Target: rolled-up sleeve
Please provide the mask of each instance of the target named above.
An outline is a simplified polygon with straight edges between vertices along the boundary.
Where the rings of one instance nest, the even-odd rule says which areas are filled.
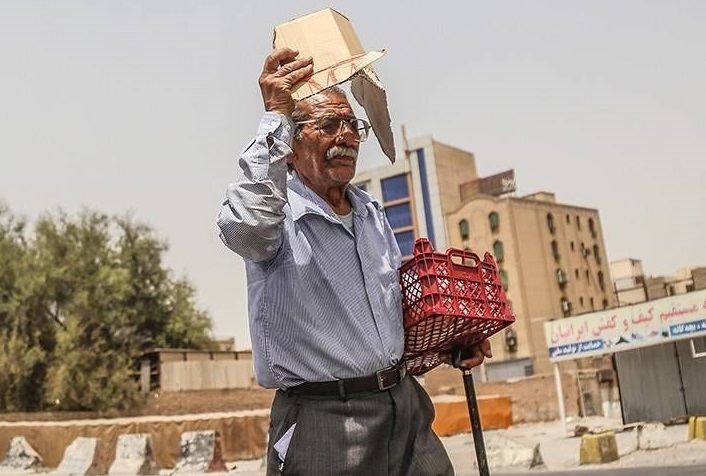
[[[274,113],[267,112],[262,118],[256,136],[240,155],[238,173],[234,182],[228,185],[217,219],[221,239],[226,246],[247,260],[258,262],[268,260],[275,256],[281,244],[285,206],[287,202],[287,157],[292,153],[291,146],[294,124],[290,118]]]

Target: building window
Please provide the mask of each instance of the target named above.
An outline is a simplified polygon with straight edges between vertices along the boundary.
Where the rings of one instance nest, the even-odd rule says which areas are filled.
[[[600,291],[605,291],[605,287],[604,276],[602,271],[598,271],[597,275],[599,287],[602,290]]]
[[[413,252],[414,236],[415,236],[413,210],[411,200],[408,175],[404,174],[386,178],[381,181],[384,209],[387,218],[392,228],[402,255],[406,258],[411,256]]]
[[[567,276],[565,272],[565,271],[560,268],[559,267],[556,271],[557,284],[558,282],[559,286],[559,287],[563,289],[563,288],[566,284],[568,280]]]
[[[590,302],[590,306],[591,310],[595,310],[594,302],[594,298],[592,297],[590,297],[589,302]]]
[[[570,225],[571,221],[570,216],[569,214],[566,214],[566,224]]]
[[[497,212],[493,211],[488,216],[489,223],[491,231],[495,233],[499,231],[499,216]]]
[[[382,193],[384,202],[388,202],[405,198],[409,198],[410,194],[409,193],[407,176],[403,174],[381,180]]]
[[[556,240],[552,240],[551,244],[552,254],[554,258],[555,262],[559,262],[561,258],[557,241]]]
[[[459,223],[459,229],[462,241],[463,240],[468,240],[470,237],[469,223],[466,219],[462,219]]]
[[[403,257],[409,257],[413,255],[414,239],[414,231],[406,231],[404,232],[395,233],[395,237]]]
[[[579,270],[577,267],[575,270],[575,276],[576,280],[579,280],[580,277]]]
[[[560,304],[564,317],[567,317],[571,315],[571,308],[572,308],[571,304],[566,297],[562,297],[560,301]]]
[[[608,299],[604,298],[602,302],[603,306],[603,309],[607,309],[609,305]]]
[[[493,244],[493,251],[495,258],[495,259],[498,263],[503,262],[504,258],[504,249],[502,241],[498,240],[496,240]]]
[[[588,221],[588,225],[590,233],[592,238],[596,238],[597,233],[596,232],[595,227],[595,223],[593,219],[594,218],[589,218]]]
[[[578,230],[581,230],[581,225],[580,216],[576,215],[576,225]]]
[[[575,245],[573,241],[571,241],[570,244],[570,248],[572,252],[575,251]]]
[[[596,264],[600,265],[601,263],[601,259],[599,251],[599,248],[597,244],[594,244],[593,248],[593,252],[596,263]]]
[[[556,228],[555,230],[554,217],[552,213],[548,213],[546,219],[547,217],[547,225],[549,230],[552,235],[555,234]]]
[[[585,277],[586,281],[589,281],[590,279],[589,270],[587,269],[585,269]]]
[[[507,291],[509,287],[508,276],[507,271],[503,269],[500,269],[499,272],[501,282],[504,290]]]
[[[393,230],[398,228],[411,227],[413,223],[410,202],[402,203],[385,207],[385,212],[389,222]]]

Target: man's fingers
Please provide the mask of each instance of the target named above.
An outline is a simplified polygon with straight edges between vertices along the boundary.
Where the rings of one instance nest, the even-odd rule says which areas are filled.
[[[479,343],[479,347],[484,356],[488,358],[492,358],[492,352],[490,340],[486,339]]]
[[[298,55],[298,51],[285,47],[273,51],[271,54],[267,56],[263,69],[263,73],[276,73],[281,65],[290,62]]]
[[[312,75],[313,71],[313,65],[308,65],[296,70],[286,75],[285,78],[291,86],[293,86],[306,79]]]
[[[290,116],[295,106],[291,91],[296,85],[311,76],[313,72],[313,61],[311,57],[296,60],[297,51],[287,48],[283,48],[274,51],[266,59],[259,81],[264,104],[266,111],[277,112],[286,116]]]
[[[483,363],[486,358],[492,358],[492,354],[490,340],[486,339],[465,349],[460,356],[464,359],[459,361],[457,367],[461,369],[469,369]]]
[[[277,76],[288,78],[291,76],[297,77],[300,76],[310,74],[309,70],[313,69],[312,62],[312,58],[304,58],[306,59],[297,60],[289,62],[280,66],[278,70],[273,74]]]
[[[480,345],[474,345],[472,348],[472,353],[471,357],[462,360],[459,367],[467,369],[480,365],[484,360],[485,355],[481,349]]]

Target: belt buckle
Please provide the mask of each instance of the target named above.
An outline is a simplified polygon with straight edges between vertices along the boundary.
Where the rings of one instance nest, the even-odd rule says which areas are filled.
[[[378,384],[378,388],[381,392],[389,389],[395,386],[399,381],[399,375],[397,365],[392,367],[388,368],[377,371],[376,374]],[[389,377],[390,383],[386,383],[386,381]]]

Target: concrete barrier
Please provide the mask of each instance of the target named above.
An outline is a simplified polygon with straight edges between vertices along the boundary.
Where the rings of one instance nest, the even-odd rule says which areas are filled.
[[[215,471],[226,472],[227,469],[223,460],[219,433],[215,431],[197,431],[183,433],[181,437],[180,453],[178,461],[172,474],[213,472]]]
[[[23,470],[40,467],[42,466],[42,458],[31,446],[24,437],[20,436],[11,439],[6,455],[0,464],[0,471],[5,470]]]
[[[579,465],[590,464],[601,464],[615,461],[619,459],[617,444],[614,432],[605,432],[598,434],[586,434],[582,436],[579,461]]]
[[[651,450],[663,448],[671,446],[671,443],[667,434],[666,428],[664,424],[657,422],[653,423],[647,423],[637,427],[637,449]]]
[[[693,428],[693,436],[690,435],[690,439],[697,439],[706,440],[706,417],[694,417]],[[691,434],[691,418],[690,420],[690,432]]]
[[[85,475],[94,463],[97,443],[97,438],[78,437],[64,450],[64,456],[60,464],[52,474],[59,475]]]
[[[486,439],[486,454],[490,468],[520,468],[529,469],[543,464],[539,443],[528,446],[521,444],[514,440],[498,434],[491,434]]]
[[[150,434],[124,434],[118,436],[115,459],[109,469],[108,475],[148,475],[156,473],[156,465],[153,458],[152,444]]]
[[[435,409],[435,418],[432,424],[432,428],[438,436],[449,436],[460,433],[470,432],[471,428],[467,401],[465,396],[457,396],[445,395],[432,398]],[[482,429],[486,430],[507,428],[512,425],[512,402],[510,396],[478,396],[477,401]]]

